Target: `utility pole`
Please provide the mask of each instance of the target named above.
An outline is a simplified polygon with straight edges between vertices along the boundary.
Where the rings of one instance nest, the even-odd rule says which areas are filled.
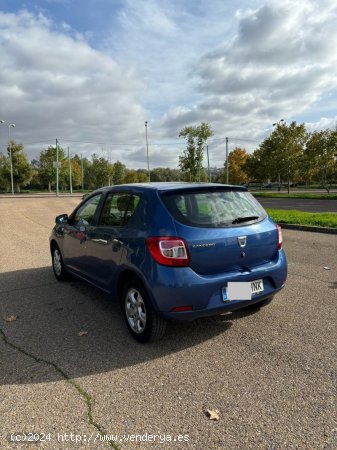
[[[148,180],[150,184],[151,181],[150,176],[149,159],[148,146],[148,142],[147,127],[148,123],[149,122],[145,121],[145,125],[146,139],[147,156],[147,160],[148,176]]]
[[[59,194],[59,163],[58,146],[58,140],[56,137],[56,196],[60,195]]]
[[[107,150],[108,172],[108,186],[112,185],[111,184],[111,177],[110,173],[111,169],[111,165],[110,150]]]
[[[11,183],[11,187],[12,195],[14,195],[14,188],[13,169],[12,149],[12,147],[10,133],[10,128],[15,127],[15,124],[11,123],[8,123],[4,120],[0,120],[0,124],[6,124],[8,128],[8,147],[10,163],[10,169]]]
[[[208,170],[208,174],[209,182],[211,182],[211,178],[210,167],[209,158],[209,154],[208,145],[206,146],[207,154]]]
[[[83,164],[83,157],[81,153],[81,178],[82,192],[84,192],[84,179]]]
[[[73,193],[72,188],[72,171],[71,162],[69,146],[68,147],[68,157],[69,173],[69,179],[70,191],[71,195]]]
[[[10,157],[10,165],[11,179],[11,183],[12,195],[14,195],[14,188],[13,171],[13,165],[12,150],[12,146],[10,136],[10,129],[11,127],[15,127],[15,124],[9,124],[8,127],[8,142]]]
[[[229,169],[228,165],[229,167],[228,154],[228,137],[226,137],[226,184],[228,184],[229,176]]]

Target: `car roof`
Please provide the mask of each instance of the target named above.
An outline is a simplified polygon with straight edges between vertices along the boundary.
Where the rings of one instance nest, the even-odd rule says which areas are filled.
[[[145,191],[152,190],[160,191],[162,192],[178,190],[180,191],[185,190],[202,190],[206,189],[217,190],[217,189],[234,190],[247,191],[247,188],[243,186],[229,185],[216,183],[194,182],[182,182],[155,182],[122,184],[120,185],[108,186],[103,189],[109,190],[122,189],[126,188],[127,189],[134,188]]]

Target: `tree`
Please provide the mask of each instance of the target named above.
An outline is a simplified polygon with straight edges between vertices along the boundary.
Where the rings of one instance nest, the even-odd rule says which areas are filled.
[[[182,177],[181,171],[177,169],[163,168],[159,168],[152,169],[151,172],[151,181],[156,182],[179,181]]]
[[[264,153],[263,149],[259,148],[252,153],[248,155],[245,165],[244,169],[248,176],[248,182],[253,181],[257,181],[261,182],[267,180],[269,176],[269,170],[267,162],[264,157]]]
[[[248,154],[245,149],[237,147],[228,154],[229,181],[230,184],[240,184],[245,183],[250,180],[246,170],[246,165],[248,157]],[[225,178],[226,170],[226,161],[224,165],[224,170],[222,178],[222,182],[224,183],[226,182]]]
[[[10,180],[7,179],[7,173],[10,172],[9,161],[8,157],[2,154],[0,154],[0,190],[2,190],[6,191],[10,190],[10,184],[11,186]]]
[[[32,177],[29,183],[29,188],[32,189],[41,189],[41,183],[39,177],[39,160],[33,159],[30,163],[32,171]]]
[[[126,166],[119,161],[116,161],[113,165],[113,184],[116,185],[122,184],[124,182],[124,178],[126,173]]]
[[[136,183],[140,180],[138,180],[138,175],[137,171],[132,169],[133,170],[127,170],[126,173],[124,180],[124,183],[128,184],[131,183]]]
[[[137,172],[137,182],[140,183],[148,182],[148,171],[144,169],[138,169]]]
[[[53,163],[57,161],[56,152],[56,146],[49,146],[48,149],[40,151],[39,164],[39,178],[42,184],[48,187],[48,191],[51,193],[52,187],[56,185],[56,169]],[[58,147],[58,160],[61,165],[59,169],[59,183],[64,189],[68,176],[68,171],[67,167],[68,165],[64,150],[60,147]]]
[[[82,176],[81,171],[81,164],[79,160],[78,162],[78,159],[74,157],[72,157],[71,160],[71,172],[72,182],[72,186],[78,188],[81,186],[81,181]],[[67,168],[69,175],[69,165]]]
[[[253,166],[258,174],[261,181],[269,179],[274,180],[278,180],[279,188],[282,180],[286,180],[288,185],[288,193],[290,189],[290,181],[295,181],[299,176],[300,163],[304,150],[307,139],[307,133],[304,124],[297,125],[295,121],[288,125],[284,122],[280,122],[273,131],[270,136],[265,139],[254,153],[252,158],[248,158],[247,163],[247,169],[250,174]],[[260,167],[256,167],[259,161]]]
[[[95,182],[95,187],[97,188],[105,186],[109,184],[109,180],[111,180],[112,171],[110,166],[108,160],[102,157],[100,157],[96,154],[92,154],[92,163],[91,168]]]
[[[188,181],[200,181],[201,177],[203,177],[203,148],[208,138],[212,136],[213,132],[209,124],[204,122],[197,126],[190,126],[186,127],[180,131],[179,136],[187,139],[187,147],[184,151],[182,156],[179,157],[179,166],[185,179]]]
[[[10,157],[10,153],[12,157],[12,163],[13,183],[15,192],[20,192],[21,187],[27,186],[32,178],[32,169],[27,157],[23,152],[23,144],[18,144],[13,140],[11,140],[7,149],[8,158],[5,158],[2,163],[2,167],[1,172],[4,179],[4,183],[7,187],[11,185],[11,176]]]
[[[331,185],[336,179],[336,164],[337,142],[337,130],[326,129],[321,131],[316,131],[310,134],[306,146],[303,157],[302,171],[313,180],[319,182],[330,194]]]

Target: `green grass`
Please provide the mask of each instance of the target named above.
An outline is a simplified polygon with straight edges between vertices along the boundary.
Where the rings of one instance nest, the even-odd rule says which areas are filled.
[[[314,226],[322,227],[337,228],[337,213],[309,213],[300,211],[292,210],[279,210],[266,208],[267,212],[274,221],[278,223],[295,224],[299,225]]]
[[[309,199],[322,199],[337,200],[337,194],[335,193],[330,194],[326,193],[319,194],[309,193],[290,193],[289,195],[286,193],[278,193],[258,192],[251,192],[252,195],[256,197],[263,198],[288,198]]]

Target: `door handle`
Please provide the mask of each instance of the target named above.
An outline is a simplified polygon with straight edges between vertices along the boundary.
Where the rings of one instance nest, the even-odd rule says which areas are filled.
[[[92,239],[92,242],[99,243],[97,244],[107,245],[108,243],[108,241],[104,239]]]

